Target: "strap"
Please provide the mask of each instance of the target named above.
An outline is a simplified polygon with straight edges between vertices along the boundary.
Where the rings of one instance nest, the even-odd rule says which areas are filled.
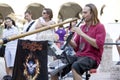
[[[28,27],[26,30],[26,32],[28,32],[30,28],[35,21],[33,21]]]

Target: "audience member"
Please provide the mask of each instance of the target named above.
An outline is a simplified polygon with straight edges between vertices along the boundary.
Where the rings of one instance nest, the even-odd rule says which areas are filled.
[[[24,17],[26,21],[27,19],[27,21],[23,27],[23,29],[22,33],[29,32],[35,30],[35,25],[34,27],[35,23],[35,20],[32,19],[32,12],[30,10],[26,10],[28,11],[25,11],[24,15],[26,16]],[[26,36],[22,39],[36,40],[36,34],[31,34],[33,35]]]
[[[55,24],[55,21],[52,20],[53,16],[53,13],[51,9],[49,8],[44,8],[42,12],[42,17],[39,18],[36,23],[35,28],[37,29],[43,27],[44,27]],[[45,40],[54,41],[55,35],[54,36],[55,32],[54,30],[56,29],[50,29],[48,30],[37,33],[37,35],[36,39],[40,41],[41,40]]]
[[[18,40],[17,39],[6,43],[5,53],[5,57],[4,55],[5,59],[6,71],[7,75],[11,76],[12,78],[12,75],[14,64],[16,54],[17,42]],[[9,17],[6,17],[5,20],[5,24],[4,22],[5,26],[5,29],[3,31],[3,38],[6,38],[17,35],[18,34],[19,34],[18,28],[17,28],[14,20]]]
[[[62,26],[64,25],[60,25],[56,31],[55,32],[57,35],[58,33],[59,39],[57,43],[61,43],[60,44],[59,48],[60,47],[64,44],[64,36],[66,35],[66,31],[64,27]]]

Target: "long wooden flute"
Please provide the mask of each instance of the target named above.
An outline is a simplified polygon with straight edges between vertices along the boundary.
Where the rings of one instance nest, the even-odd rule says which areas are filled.
[[[20,34],[13,36],[1,39],[0,40],[0,44],[4,44],[10,41],[24,37],[30,35],[40,32],[50,29],[54,28],[60,25],[61,25],[72,22],[72,21],[76,21],[78,19],[76,18],[74,19],[73,19],[61,22],[60,23],[48,26],[39,28],[39,29],[34,30],[30,32],[25,32],[27,33]]]

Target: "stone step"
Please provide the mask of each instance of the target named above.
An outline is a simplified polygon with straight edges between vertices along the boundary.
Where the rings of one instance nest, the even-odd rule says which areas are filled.
[[[117,75],[120,75],[116,73],[119,72],[120,74],[120,66],[114,66],[111,70],[113,71],[111,72],[112,71],[108,72],[103,72],[97,71],[97,73],[95,73],[91,74],[90,80],[120,80],[120,79],[116,78],[118,79],[112,78],[110,77],[112,76],[113,77],[117,77]],[[4,58],[0,58],[0,80],[2,79],[4,75],[6,75],[5,69],[5,65]],[[63,80],[73,80],[72,74],[70,72],[70,74],[63,78]],[[115,73],[114,74],[114,72],[115,72]],[[113,75],[111,75],[111,74],[112,74]]]

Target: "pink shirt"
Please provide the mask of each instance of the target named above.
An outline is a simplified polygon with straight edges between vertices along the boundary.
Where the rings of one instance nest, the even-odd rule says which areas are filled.
[[[87,56],[93,59],[94,60],[96,60],[98,65],[100,64],[101,58],[102,56],[104,43],[106,34],[105,29],[103,24],[100,23],[94,26],[90,26],[88,30],[86,26],[86,25],[81,26],[82,31],[89,36],[97,40],[96,41],[96,42],[99,48],[100,49],[98,49],[94,47],[90,44],[82,37],[80,37],[77,33],[74,39],[77,45],[77,48],[75,49],[77,57],[78,56]],[[79,50],[82,49],[81,51]]]

